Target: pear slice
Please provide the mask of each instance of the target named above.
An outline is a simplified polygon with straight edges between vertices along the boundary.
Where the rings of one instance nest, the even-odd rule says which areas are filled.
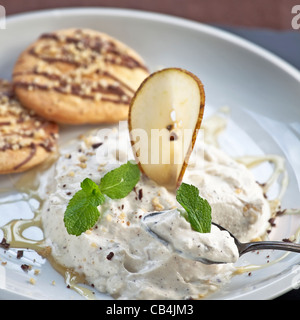
[[[186,70],[178,68],[168,68],[153,73],[143,81],[132,99],[129,110],[128,120],[128,124],[133,152],[142,172],[151,179],[170,190],[175,190],[180,185],[196,140],[197,134],[200,127],[203,116],[205,101],[205,93],[201,81],[193,74]]]

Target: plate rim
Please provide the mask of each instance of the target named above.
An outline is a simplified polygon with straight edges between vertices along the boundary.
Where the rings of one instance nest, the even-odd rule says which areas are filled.
[[[71,7],[37,10],[14,14],[6,17],[6,29],[8,29],[10,24],[23,22],[35,18],[54,16],[73,16],[79,14],[83,16],[94,15],[111,15],[115,16],[139,19],[144,18],[156,22],[161,22],[195,30],[226,41],[233,45],[240,47],[270,62],[276,67],[280,69],[292,77],[296,81],[300,82],[300,71],[284,59],[264,48],[240,36],[233,34],[229,31],[223,30],[221,28],[197,21],[164,13],[134,9],[106,7]],[[244,299],[252,299],[256,300],[258,296],[264,295],[263,299],[273,299],[293,289],[291,278],[292,274],[288,273],[280,276],[276,281],[254,291],[253,293],[249,292],[238,295]],[[20,299],[30,299],[31,297],[24,296],[17,293],[9,291],[10,295]],[[278,291],[274,292],[270,292],[270,286],[276,286]],[[0,297],[2,296],[1,292],[7,292],[7,290],[0,289]],[[233,297],[233,299],[239,299],[239,297]]]
[[[245,48],[245,49],[254,53],[267,60],[286,72],[300,82],[300,71],[298,69],[288,62],[274,53],[238,35],[234,34],[229,31],[224,30],[218,27],[194,20],[168,14],[150,11],[146,11],[135,9],[90,6],[88,7],[70,7],[38,10],[10,15],[6,18],[7,25],[10,23],[17,22],[22,19],[30,19],[35,16],[52,15],[56,16],[81,14],[86,15],[90,14],[93,15],[100,13],[106,15],[130,16],[136,18],[140,18],[142,17],[157,21],[175,24],[194,29],[225,40],[235,45]]]

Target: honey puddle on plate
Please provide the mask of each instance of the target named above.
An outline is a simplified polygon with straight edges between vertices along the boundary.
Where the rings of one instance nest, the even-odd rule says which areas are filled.
[[[14,194],[11,200],[0,202],[0,205],[11,205],[12,211],[14,205],[20,201],[26,201],[33,214],[33,217],[29,219],[13,219],[3,226],[1,228],[6,243],[9,244],[9,248],[24,249],[30,249],[35,251],[43,258],[47,259],[53,268],[64,277],[67,288],[68,287],[87,299],[94,300],[94,294],[92,290],[78,285],[85,283],[85,279],[83,275],[73,271],[73,270],[57,263],[51,253],[51,247],[45,244],[45,239],[38,240],[34,240],[24,236],[24,232],[31,227],[39,228],[42,232],[42,224],[40,210],[43,205],[43,200],[37,195],[41,184],[46,182],[41,179],[41,174],[52,165],[56,159],[56,157],[49,160],[45,163],[23,174],[10,190],[8,188],[0,190],[0,194]],[[39,204],[34,206],[29,203],[33,198]]]

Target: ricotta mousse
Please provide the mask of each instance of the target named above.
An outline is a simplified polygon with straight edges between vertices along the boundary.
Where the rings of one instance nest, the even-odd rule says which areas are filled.
[[[118,200],[109,199],[99,208],[100,217],[95,226],[78,236],[68,234],[63,221],[65,211],[69,201],[80,188],[80,183],[87,177],[98,183],[105,174],[129,160],[125,155],[130,148],[128,128],[111,130],[105,139],[96,131],[63,147],[59,159],[45,174],[48,181],[47,191],[41,215],[46,244],[52,248],[52,256],[58,264],[84,275],[86,282],[98,290],[117,299],[199,299],[218,289],[230,280],[235,270],[234,262],[238,259],[237,249],[233,240],[227,232],[222,232],[213,226],[209,234],[197,234],[179,214],[177,210],[180,206],[176,201],[175,194],[160,186],[143,175],[132,192],[125,198]],[[210,203],[212,210],[212,220],[226,228],[242,241],[247,241],[260,236],[266,231],[271,214],[268,203],[264,197],[263,192],[250,171],[243,165],[236,162],[221,150],[202,141],[197,141],[193,151],[204,156],[187,167],[183,181],[198,187],[200,195]],[[163,244],[159,239],[153,237],[143,225],[143,217],[153,211],[173,210],[174,214],[162,223],[161,233],[170,241],[181,243],[181,251],[198,250],[197,255],[215,259],[226,263],[209,265],[183,257]],[[130,153],[129,158],[134,159]],[[197,237],[195,242],[193,236]]]

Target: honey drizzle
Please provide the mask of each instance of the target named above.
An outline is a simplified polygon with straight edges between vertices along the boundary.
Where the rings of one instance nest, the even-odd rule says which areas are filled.
[[[35,240],[25,237],[23,233],[27,229],[31,227],[36,227],[42,230],[42,223],[40,210],[32,207],[29,202],[32,198],[39,202],[39,208],[42,208],[43,202],[38,195],[39,181],[39,177],[41,173],[51,166],[57,157],[54,157],[38,167],[23,174],[19,180],[14,183],[14,187],[0,190],[0,193],[5,194],[14,194],[17,190],[21,196],[15,199],[0,202],[0,206],[4,204],[13,204],[22,201],[26,201],[28,204],[33,214],[33,218],[27,219],[13,219],[3,226],[0,227],[3,233],[3,237],[9,245],[9,248],[32,250],[38,253],[41,257],[46,259],[57,272],[63,276],[67,287],[78,293],[83,297],[90,300],[96,299],[93,291],[80,285],[81,284],[85,284],[85,277],[72,269],[58,263],[54,258],[51,252],[51,247],[46,243],[46,239]]]
[[[34,226],[42,229],[41,216],[39,213],[35,213],[34,219],[28,219],[24,220],[14,219],[5,225],[0,229],[3,231],[4,237],[10,248],[25,249],[30,249],[35,251],[42,257],[46,259],[56,271],[64,277],[67,287],[73,290],[78,293],[85,298],[90,300],[95,299],[94,292],[91,290],[80,285],[79,284],[85,283],[85,278],[83,275],[76,272],[70,268],[68,268],[58,263],[53,257],[51,253],[51,247],[46,244],[45,239],[39,240],[34,240],[24,237],[23,233],[26,229]]]
[[[275,155],[263,155],[261,156],[247,156],[236,158],[237,161],[244,164],[248,168],[250,169],[254,167],[259,165],[264,162],[269,162],[273,164],[274,168],[273,172],[267,181],[261,185],[262,188],[265,193],[268,192],[271,187],[278,179],[282,174],[282,179],[281,188],[276,198],[281,201],[287,189],[288,183],[288,175],[285,166],[284,160],[282,157]]]

